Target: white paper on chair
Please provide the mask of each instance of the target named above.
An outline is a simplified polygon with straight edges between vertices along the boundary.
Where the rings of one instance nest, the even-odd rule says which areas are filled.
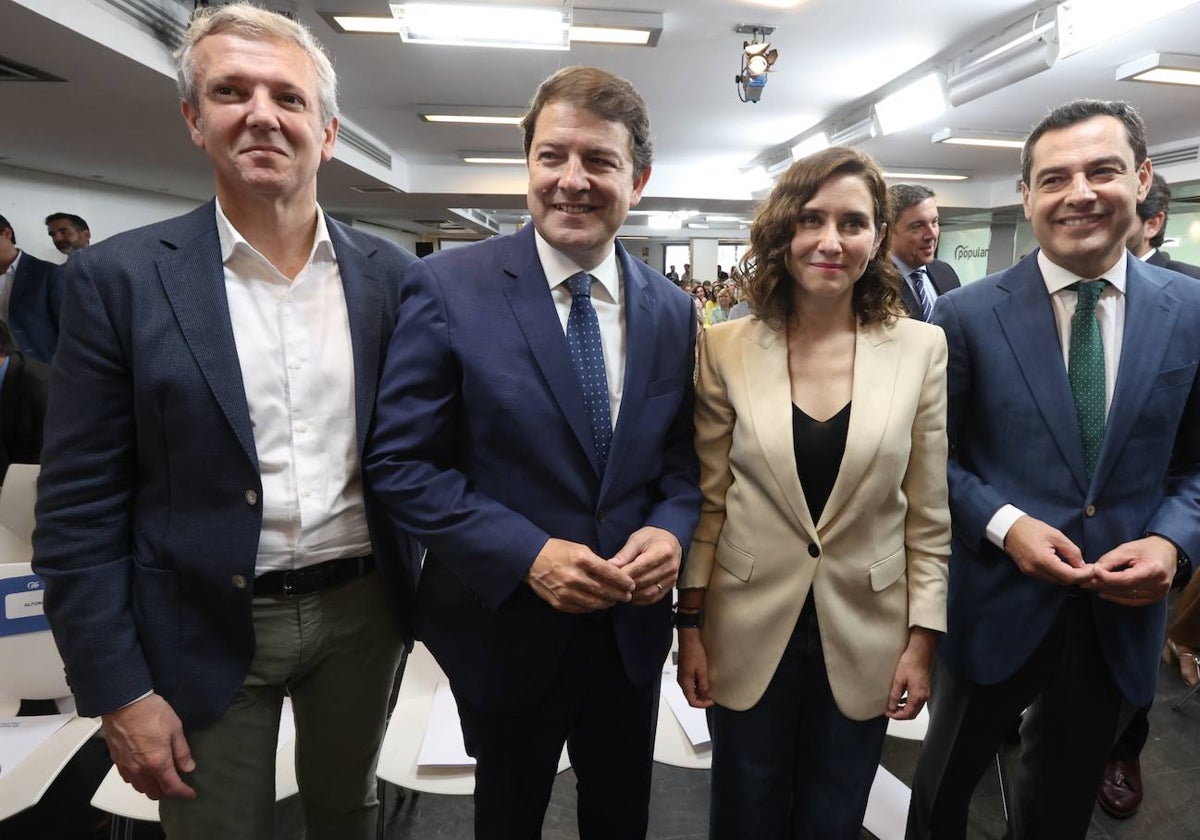
[[[466,753],[457,706],[447,681],[443,679],[437,684],[429,717],[417,762],[419,767],[474,767],[475,761]]]
[[[0,779],[12,771],[27,757],[76,716],[72,714],[60,714],[22,717],[0,717]]]
[[[705,711],[689,705],[677,681],[677,667],[673,664],[669,664],[664,667],[661,682],[661,694],[693,747],[708,745],[711,740]]]
[[[862,826],[879,840],[903,840],[905,833],[907,817],[911,795],[909,787],[880,765],[877,769],[870,793],[866,812]]]

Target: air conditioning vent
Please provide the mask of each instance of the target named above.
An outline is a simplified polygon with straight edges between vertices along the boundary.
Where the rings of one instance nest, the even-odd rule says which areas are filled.
[[[402,192],[394,187],[384,186],[357,185],[349,187],[351,190],[361,194],[379,194],[397,193]]]
[[[338,138],[339,142],[349,146],[388,170],[392,170],[392,157],[390,151],[385,147],[379,144],[365,134],[353,128],[343,121],[339,127]]]
[[[193,3],[182,3],[177,0],[102,0],[102,2],[144,30],[149,32],[156,40],[174,50],[181,44],[189,21],[189,9]]]
[[[1194,143],[1151,153],[1150,157],[1154,166],[1158,167],[1197,160],[1200,156],[1200,148]]]

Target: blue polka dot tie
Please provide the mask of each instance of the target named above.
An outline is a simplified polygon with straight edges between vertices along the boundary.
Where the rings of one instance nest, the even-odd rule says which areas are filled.
[[[927,322],[931,319],[932,305],[929,300],[924,283],[925,271],[922,269],[916,269],[909,276],[912,282],[912,286],[916,300],[921,310],[921,319]]]
[[[1089,480],[1093,475],[1106,426],[1106,386],[1104,348],[1096,313],[1096,305],[1108,281],[1102,279],[1093,281],[1080,281],[1067,288],[1077,291],[1077,303],[1072,319],[1068,363],[1068,374],[1083,445],[1086,474]]]
[[[582,388],[585,408],[589,416],[594,449],[602,474],[609,452],[612,435],[611,410],[598,317],[590,297],[590,288],[594,279],[589,274],[582,272],[569,278],[565,283],[573,297],[566,328],[566,336],[573,363]]]

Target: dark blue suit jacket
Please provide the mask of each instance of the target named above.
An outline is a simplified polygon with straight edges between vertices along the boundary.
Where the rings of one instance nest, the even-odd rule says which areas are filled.
[[[53,358],[58,340],[62,277],[62,267],[35,257],[22,250],[18,263],[9,300],[9,326],[18,350],[31,358],[48,363]]]
[[[1014,562],[986,539],[985,527],[1000,506],[1009,503],[1061,530],[1091,563],[1116,546],[1151,532],[1167,536],[1195,560],[1200,551],[1200,284],[1127,256],[1126,310],[1120,367],[1094,478],[1086,480],[1082,444],[1054,317],[1035,251],[1014,267],[947,294],[935,306],[933,321],[945,328],[950,352],[948,379],[949,486],[954,528],[948,606],[949,627],[941,651],[956,672],[980,684],[994,684],[1010,676],[1027,660],[1059,612],[1067,590],[1022,574]],[[1151,702],[1157,682],[1157,657],[1165,629],[1165,603],[1133,609],[1093,597],[1096,631],[1112,673],[1126,699],[1139,706]]]
[[[1146,260],[1147,263],[1181,273],[1200,280],[1200,266],[1195,265],[1171,259],[1169,253],[1159,249]]]
[[[201,727],[218,719],[243,681],[254,650],[251,592],[262,514],[259,467],[230,318],[212,201],[192,213],[118,236],[74,254],[68,264],[69,289],[51,384],[34,539],[34,568],[46,583],[46,608],[82,715],[107,713],[153,689],[168,700],[188,728]],[[415,258],[398,247],[327,219],[344,287],[354,355],[355,412],[360,453],[372,421],[376,387],[396,311],[403,268]],[[373,547],[403,622],[411,621],[416,547],[382,523],[367,493]]]
[[[414,533],[428,548],[418,596],[417,633],[445,669],[455,690],[481,709],[511,708],[535,697],[547,688],[576,622],[595,620],[555,611],[522,581],[533,560],[550,536],[586,544],[601,557],[614,556],[632,532],[647,524],[665,528],[686,547],[697,520],[700,500],[692,432],[695,314],[689,296],[616,245],[624,282],[627,345],[624,390],[607,468],[598,474],[582,394],[530,226],[519,233],[432,255],[406,272],[400,313],[381,385],[377,424],[367,451],[366,475],[398,526]],[[658,678],[671,640],[668,597],[652,607],[616,606],[611,617],[626,671],[638,686]]]

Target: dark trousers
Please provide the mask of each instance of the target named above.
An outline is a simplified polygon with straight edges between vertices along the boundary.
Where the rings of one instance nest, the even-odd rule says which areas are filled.
[[[740,712],[714,705],[709,716],[713,747],[710,837],[714,840],[783,840],[787,838],[810,838],[814,840],[857,840],[886,732],[887,719],[881,716],[864,721],[851,720],[839,712],[829,687],[813,602],[809,597],[779,665],[761,700],[750,709]]]
[[[1023,748],[1014,784],[1014,804],[1011,836],[1016,840],[1070,840],[1086,836],[1103,767],[1118,732],[1135,710],[1123,698],[1110,673],[1096,635],[1090,602],[1086,597],[1070,597],[1044,639],[1024,665],[1009,678],[995,685],[977,685],[957,676],[939,659],[930,706],[930,725],[914,775],[907,840],[960,840],[965,837],[970,798],[1014,719],[1027,708],[1021,731]]]
[[[657,680],[642,688],[630,682],[620,658],[610,620],[580,620],[550,691],[537,702],[514,713],[496,713],[474,707],[459,697],[458,702],[466,749],[476,759],[475,830],[477,840],[538,840],[564,741],[577,779],[577,815],[580,840],[636,840],[647,835],[651,771],[660,686]]]
[[[1112,749],[1110,757],[1112,760],[1135,761],[1139,759],[1142,750],[1147,742],[1149,733],[1149,713],[1152,706],[1148,705],[1137,710]]]

